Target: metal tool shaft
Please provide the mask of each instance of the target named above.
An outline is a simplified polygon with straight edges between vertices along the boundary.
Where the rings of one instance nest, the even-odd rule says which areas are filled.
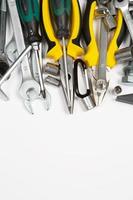
[[[37,43],[33,43],[33,49],[35,54],[36,62],[36,66],[37,68],[39,81],[40,85],[41,91],[43,98],[46,98],[46,92],[45,89],[46,91],[44,84],[42,73],[41,65],[40,56],[38,50],[39,52],[39,44]]]
[[[0,15],[0,54],[4,53],[5,46],[6,36],[6,22],[7,8],[7,4],[6,0],[2,0],[1,2]]]
[[[108,33],[105,27],[105,25],[103,21],[103,19],[101,19],[101,29],[100,34],[101,32],[100,39],[100,55],[99,59],[98,72],[98,79],[96,84],[96,88],[99,95],[100,94],[104,92],[105,92],[105,91],[107,87],[106,71],[106,60],[107,54],[108,38]]]
[[[129,0],[120,0],[122,1],[118,0],[115,0],[115,4],[116,8],[120,9],[122,13],[127,26],[132,39],[133,42],[133,19],[129,11],[129,2],[130,4]]]
[[[13,28],[14,35],[17,48],[18,55],[19,55],[23,52],[26,47],[24,40],[24,38],[21,25],[19,17],[17,10],[16,1],[14,0],[7,0],[8,5],[11,19],[12,24]],[[28,56],[25,56],[25,57],[21,63],[21,68],[23,79],[28,79],[30,78],[31,80],[32,76],[31,71],[28,59]]]
[[[68,100],[67,98],[68,104],[72,105],[71,104],[70,102],[71,102],[70,92],[69,85],[69,79],[68,68],[67,59],[66,44],[65,38],[63,36],[62,41],[63,49],[63,53],[64,67],[64,73],[66,85],[66,90],[67,96]]]
[[[12,65],[6,73],[0,80],[0,87],[4,82],[4,81],[8,80],[7,79],[15,69],[22,60],[28,53],[32,48],[32,46],[28,46],[27,49],[24,50]]]
[[[108,40],[108,33],[105,27],[103,20],[101,20],[101,29],[100,34],[101,32],[100,37],[100,55],[98,69],[98,79],[102,79],[102,80],[106,81],[106,58],[107,54]]]

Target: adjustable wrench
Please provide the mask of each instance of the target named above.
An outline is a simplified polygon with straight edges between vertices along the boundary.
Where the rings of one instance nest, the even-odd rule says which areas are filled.
[[[129,7],[130,1],[128,0],[115,0],[115,6],[116,8],[121,10],[122,13],[127,26],[132,39],[133,42],[133,19],[129,11]]]
[[[33,112],[30,102],[36,99],[40,98],[40,86],[38,82],[36,81],[35,80],[32,75],[29,63],[28,56],[26,55],[23,59],[21,63],[22,78],[22,82],[19,90],[20,92],[20,94],[24,100],[24,103],[28,111],[33,114]],[[9,10],[12,23],[14,34],[16,44],[18,53],[20,55],[26,48],[23,35],[20,21],[16,5],[16,1],[14,0],[7,0]]]

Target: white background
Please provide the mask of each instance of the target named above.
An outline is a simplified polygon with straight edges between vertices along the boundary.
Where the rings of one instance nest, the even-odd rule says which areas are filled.
[[[66,113],[65,103],[61,94],[61,89],[51,87],[47,87],[52,96],[52,105],[50,111],[46,112],[39,101],[34,104],[35,115],[31,116],[25,110],[18,94],[18,90],[21,78],[16,70],[9,81],[4,85],[4,89],[10,97],[9,103],[0,102],[0,166],[0,200],[51,200],[55,199],[60,200],[98,200],[133,200],[133,106],[115,102],[112,96],[108,94],[104,102],[100,107],[88,112],[84,112],[79,102],[75,103],[75,114],[71,116]],[[121,80],[122,74],[121,66],[119,66],[111,72],[111,79],[110,89],[119,84]],[[133,87],[123,87],[123,93],[128,92],[133,92]]]

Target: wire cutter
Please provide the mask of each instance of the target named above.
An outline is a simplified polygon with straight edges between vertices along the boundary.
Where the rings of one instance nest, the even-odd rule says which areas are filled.
[[[95,32],[93,26],[93,25],[95,18],[95,13],[97,6],[97,1],[95,0],[88,0],[87,3],[86,8],[83,19],[83,26],[82,30],[84,38],[84,40],[87,46],[87,49],[83,59],[89,67],[99,66],[101,53],[104,50],[99,48],[96,39]],[[117,11],[116,19],[117,23],[116,27],[114,31],[113,36],[108,45],[106,54],[105,63],[105,68],[108,67],[111,69],[112,69],[116,64],[115,54],[121,44],[123,40],[123,37],[125,32],[125,28],[123,19],[122,14],[120,11]],[[102,100],[105,95],[108,88],[109,83],[108,82],[104,82],[106,84],[105,86],[105,90],[103,91],[101,86],[101,90],[102,91],[97,91],[97,86],[96,84],[96,89],[98,96],[99,98],[99,94],[98,93],[100,92],[101,96],[102,96]],[[104,83],[102,81],[106,81],[107,80],[106,73],[105,73],[102,78],[104,80],[99,80],[102,82],[100,83]],[[99,81],[98,79],[97,82]]]
[[[56,63],[60,63],[60,75],[61,83],[65,97],[69,111],[71,114],[73,112],[74,102],[74,98],[73,71],[74,60],[83,55],[84,55],[84,51],[82,47],[80,46],[81,26],[81,13],[78,0],[72,0],[72,10],[70,38],[68,39],[67,48],[68,71],[68,73],[70,90],[71,102],[69,103],[67,99],[66,88],[65,80],[62,61],[63,55],[63,51],[62,46],[56,36],[54,30],[52,20],[50,14],[50,5],[49,0],[43,0],[42,5],[43,22],[44,26],[46,39],[48,44],[48,49],[46,57],[52,60]]]

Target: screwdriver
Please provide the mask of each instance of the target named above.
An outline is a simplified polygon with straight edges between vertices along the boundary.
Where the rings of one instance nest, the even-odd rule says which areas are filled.
[[[64,70],[65,81],[66,87],[67,99],[71,107],[71,99],[69,81],[68,68],[67,55],[66,44],[66,40],[69,39],[70,35],[70,25],[71,11],[72,5],[71,0],[63,1],[65,0],[50,0],[50,4],[51,16],[54,20],[53,20],[54,22],[56,35],[59,40],[62,41],[63,52]]]
[[[38,0],[16,0],[18,11],[22,24],[23,28],[24,36],[26,40],[26,41],[30,46],[31,44],[35,53],[35,55],[38,73],[39,82],[40,82],[41,93],[44,99],[46,98],[46,92],[44,84],[42,75],[41,62],[39,58],[39,45],[42,39],[39,33],[40,12],[40,10]]]

